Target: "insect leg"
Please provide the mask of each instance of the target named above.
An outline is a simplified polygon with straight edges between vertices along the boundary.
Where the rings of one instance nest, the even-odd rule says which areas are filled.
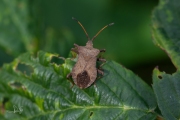
[[[101,76],[97,76],[96,80],[97,79],[101,79],[100,78],[104,75],[104,72],[101,70],[97,68],[97,73],[101,75],[103,75]],[[94,84],[95,89],[97,89],[97,87],[94,81],[93,85]]]
[[[75,47],[80,47],[76,44],[74,44]]]
[[[72,75],[72,73],[69,73],[66,77],[68,80]]]
[[[104,62],[97,68],[99,69],[103,66],[106,61],[107,60],[100,57],[96,59],[98,60],[96,61]],[[105,51],[105,49],[101,50],[99,51]]]
[[[98,69],[97,70],[98,74],[104,75],[104,72],[102,70]]]
[[[97,59],[97,61],[106,62],[106,60],[101,58],[102,56],[102,55],[101,53]],[[106,50],[105,49],[101,49],[100,52],[105,52]]]
[[[104,72],[98,68],[97,69],[97,73],[101,75],[98,75],[97,78],[98,79],[102,78],[102,77],[104,74]],[[94,83],[95,85],[95,82]]]
[[[66,77],[72,84],[73,85],[69,88],[72,88],[74,86],[74,82],[73,82],[70,80],[69,79],[72,75],[72,73],[69,73]]]
[[[78,50],[75,48],[73,48],[70,50],[78,54]]]
[[[97,61],[106,62],[106,59],[101,58],[97,58]]]
[[[105,52],[106,50],[105,49],[101,49],[100,52]]]

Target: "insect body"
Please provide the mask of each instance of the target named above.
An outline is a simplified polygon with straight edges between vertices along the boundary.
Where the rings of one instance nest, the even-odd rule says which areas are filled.
[[[75,48],[72,48],[72,52],[73,51],[78,54],[78,58],[76,63],[72,70],[72,72],[67,75],[67,77],[68,79],[71,75],[73,79],[75,84],[80,88],[86,88],[90,86],[96,79],[97,75],[97,73],[102,74],[103,74],[103,71],[99,70],[101,69],[96,68],[96,64],[97,60],[105,62],[104,61],[106,60],[96,57],[98,56],[100,52],[105,52],[105,50],[101,50],[94,48],[93,47],[93,41],[101,31],[105,29],[105,28],[114,24],[114,23],[109,24],[104,27],[91,39],[89,37],[85,29],[82,25],[77,19],[73,18],[73,19],[77,21],[84,31],[88,39],[88,43],[87,41],[86,46],[80,46],[76,44],[74,44]]]

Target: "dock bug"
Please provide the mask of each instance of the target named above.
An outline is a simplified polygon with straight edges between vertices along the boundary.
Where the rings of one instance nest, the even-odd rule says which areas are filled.
[[[96,62],[99,61],[105,62],[107,60],[100,58],[96,57],[98,56],[100,52],[105,52],[105,49],[101,50],[94,48],[93,47],[93,41],[99,34],[101,32],[107,27],[112,25],[115,23],[111,23],[105,26],[91,39],[90,38],[88,34],[83,26],[77,19],[73,18],[72,19],[77,21],[80,26],[81,26],[85,33],[88,40],[86,44],[86,46],[80,46],[76,44],[73,45],[76,47],[71,49],[71,50],[78,54],[77,62],[76,63],[72,70],[72,72],[67,75],[67,79],[68,78],[72,76],[74,82],[79,88],[83,89],[88,87],[93,83],[94,83],[97,77],[97,73],[103,75],[103,71],[99,70],[101,69],[96,68]]]

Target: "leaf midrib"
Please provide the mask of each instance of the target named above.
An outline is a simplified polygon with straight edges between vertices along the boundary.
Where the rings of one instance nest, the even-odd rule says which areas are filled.
[[[60,112],[64,112],[68,110],[72,110],[75,109],[73,110],[77,109],[81,109],[85,111],[87,110],[94,109],[122,109],[123,111],[132,110],[142,111],[148,113],[154,113],[153,110],[147,110],[139,109],[134,107],[124,106],[95,106],[97,105],[93,106],[95,105],[91,106],[82,106],[84,107],[80,106],[77,106],[73,105],[72,107],[64,108],[66,109],[56,110],[44,112],[43,110],[43,113],[41,113],[29,118],[30,119],[34,117],[43,115],[44,114],[51,114],[55,115],[55,113]]]

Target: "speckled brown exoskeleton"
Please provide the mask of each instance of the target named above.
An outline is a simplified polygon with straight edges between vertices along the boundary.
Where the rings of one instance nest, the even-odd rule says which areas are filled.
[[[99,58],[98,57],[99,53],[101,52],[105,52],[105,49],[101,50],[94,48],[93,47],[93,41],[101,31],[102,31],[107,27],[113,25],[114,23],[109,24],[104,27],[91,39],[90,38],[82,24],[77,20],[77,19],[73,18],[72,19],[77,21],[80,26],[81,26],[85,33],[87,38],[88,38],[88,43],[87,41],[86,46],[80,46],[76,44],[73,45],[76,47],[71,49],[71,50],[78,54],[77,62],[76,63],[72,70],[72,72],[67,75],[67,77],[68,79],[71,75],[72,77],[74,82],[78,87],[82,89],[85,88],[89,87],[95,81],[97,77],[97,73],[103,75],[103,71],[97,68],[96,67],[96,62],[99,61],[105,62],[105,59]]]

